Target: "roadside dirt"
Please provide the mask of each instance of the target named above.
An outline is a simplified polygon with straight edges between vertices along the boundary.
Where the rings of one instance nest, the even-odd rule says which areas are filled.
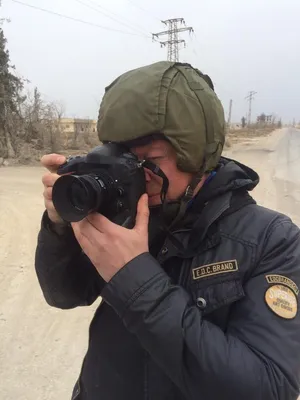
[[[300,130],[292,128],[284,128],[286,129],[277,130],[267,136],[253,137],[245,138],[224,151],[224,155],[246,164],[258,172],[260,177],[260,184],[253,190],[252,195],[260,205],[271,208],[288,215],[300,227]]]
[[[0,167],[0,345],[0,400],[68,400],[80,369],[82,360],[86,349],[88,336],[88,326],[98,302],[91,307],[65,311],[58,310],[48,306],[42,296],[34,270],[34,254],[43,206],[41,177],[45,170],[39,167]],[[285,129],[276,132],[267,138],[251,138],[226,150],[225,155],[245,163],[258,171],[261,177],[261,184],[254,190],[253,195],[260,204],[288,214],[300,227],[300,178],[297,171],[300,171],[300,130]]]
[[[49,307],[44,300],[38,284],[34,269],[34,255],[37,237],[43,207],[41,175],[45,172],[41,167],[9,167],[0,169],[0,329],[0,400],[66,400],[70,399],[71,391],[79,370],[87,344],[88,327],[96,305],[89,308],[81,308],[66,312]]]

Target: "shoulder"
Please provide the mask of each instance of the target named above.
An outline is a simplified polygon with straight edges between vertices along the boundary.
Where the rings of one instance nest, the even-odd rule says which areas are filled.
[[[234,236],[241,238],[245,241],[254,245],[260,246],[267,241],[286,240],[299,239],[300,235],[300,228],[292,221],[290,217],[277,211],[254,204],[251,204],[226,217],[220,222],[220,228],[223,234]]]
[[[226,217],[219,222],[219,233],[222,239],[223,249],[232,249],[232,253],[237,255],[242,261],[240,262],[243,266],[243,276],[246,281],[251,277],[261,274],[282,274],[286,276],[294,276],[300,286],[300,229],[288,216],[279,212],[255,204],[251,204]]]

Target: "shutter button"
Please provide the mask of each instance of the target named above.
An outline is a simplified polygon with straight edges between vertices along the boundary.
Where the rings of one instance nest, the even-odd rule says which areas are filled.
[[[205,299],[201,297],[198,297],[196,303],[198,308],[201,308],[199,309],[204,310],[206,307],[207,303]]]

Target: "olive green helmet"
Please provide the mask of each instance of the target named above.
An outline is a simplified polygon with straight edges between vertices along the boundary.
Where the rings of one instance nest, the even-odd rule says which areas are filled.
[[[100,106],[97,128],[100,141],[105,142],[109,141],[122,143],[157,133],[162,134],[174,147],[176,151],[178,168],[187,172],[206,172],[215,168],[220,158],[225,140],[225,126],[224,111],[221,103],[214,91],[210,78],[191,66],[190,64],[162,61],[126,72],[116,79],[105,89],[105,93]]]

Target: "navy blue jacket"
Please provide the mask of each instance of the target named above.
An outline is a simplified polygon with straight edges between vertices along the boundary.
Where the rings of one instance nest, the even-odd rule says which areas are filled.
[[[70,228],[58,236],[52,229],[45,213],[43,218],[36,253],[36,271],[45,299],[51,306],[66,309],[92,304],[100,295],[103,300],[96,312],[90,327],[89,345],[72,398],[78,400],[233,400],[296,400],[299,394],[300,368],[300,315],[298,310],[300,277],[300,231],[286,215],[258,206],[248,194],[259,181],[257,174],[249,168],[235,161],[223,158],[215,176],[198,195],[189,210],[182,227],[164,238],[156,249],[135,258],[116,274],[108,284],[104,282],[88,259],[82,252]],[[177,247],[174,236],[182,245]]]

